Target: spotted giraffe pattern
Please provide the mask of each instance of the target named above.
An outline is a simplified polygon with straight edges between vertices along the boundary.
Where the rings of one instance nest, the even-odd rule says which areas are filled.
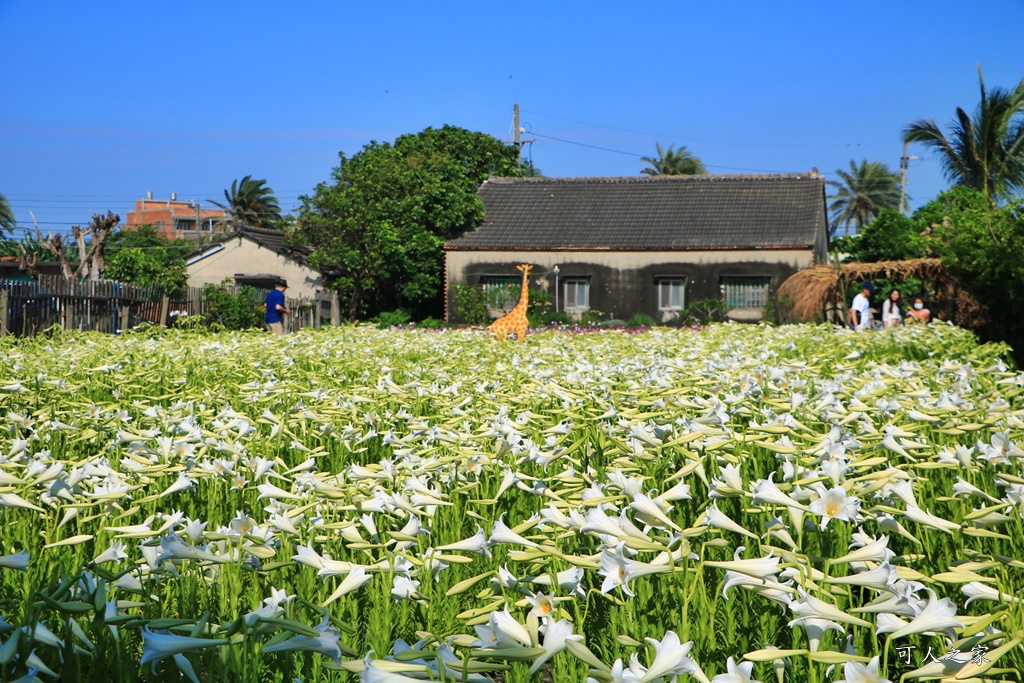
[[[488,329],[494,336],[495,340],[505,340],[509,334],[515,334],[518,341],[522,342],[528,327],[528,322],[526,314],[528,305],[528,288],[529,274],[533,266],[526,264],[516,266],[523,274],[521,293],[519,301],[515,307],[506,315],[494,321]]]

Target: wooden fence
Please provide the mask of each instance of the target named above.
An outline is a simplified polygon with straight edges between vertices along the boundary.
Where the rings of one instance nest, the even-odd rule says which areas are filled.
[[[62,329],[116,333],[146,323],[168,326],[182,316],[206,315],[209,311],[209,301],[201,288],[191,287],[169,295],[156,288],[149,288],[110,281],[69,281],[60,276],[43,276],[37,281],[0,280],[0,335],[10,334],[31,337],[56,325]],[[337,295],[333,293],[317,293],[314,298],[288,298],[287,305],[294,313],[285,318],[286,330],[293,332],[309,327],[319,327],[324,324],[339,324]],[[262,306],[269,290],[250,289],[253,293],[253,307]],[[236,295],[242,288],[234,286],[229,288]]]

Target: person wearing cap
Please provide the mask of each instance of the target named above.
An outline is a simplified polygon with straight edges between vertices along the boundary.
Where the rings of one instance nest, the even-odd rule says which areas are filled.
[[[277,283],[276,288],[267,294],[266,301],[266,310],[265,321],[272,333],[279,335],[284,335],[284,330],[281,314],[291,314],[291,310],[285,306],[285,299],[284,292],[287,287],[287,282],[281,278]]]
[[[874,285],[870,282],[864,282],[862,286],[862,291],[854,297],[849,313],[849,321],[852,328],[858,331],[872,329],[872,314],[870,304],[870,298],[874,291]]]

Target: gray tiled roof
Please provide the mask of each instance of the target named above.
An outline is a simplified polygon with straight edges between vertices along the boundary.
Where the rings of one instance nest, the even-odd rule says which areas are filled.
[[[478,193],[486,208],[485,219],[479,228],[447,243],[447,250],[545,249],[684,250],[801,247],[813,247],[820,229],[825,229],[824,179],[815,173],[783,175],[718,175],[600,178],[492,178],[483,184]]]

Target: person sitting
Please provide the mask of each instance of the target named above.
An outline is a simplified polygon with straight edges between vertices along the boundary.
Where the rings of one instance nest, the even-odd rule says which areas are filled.
[[[923,301],[921,297],[916,297],[913,306],[907,313],[908,322],[915,322],[928,323],[931,317],[931,313],[929,309],[925,308]]]
[[[900,291],[894,288],[890,293],[888,298],[884,301],[882,309],[882,321],[884,328],[894,327],[902,324],[902,318],[900,308]]]

